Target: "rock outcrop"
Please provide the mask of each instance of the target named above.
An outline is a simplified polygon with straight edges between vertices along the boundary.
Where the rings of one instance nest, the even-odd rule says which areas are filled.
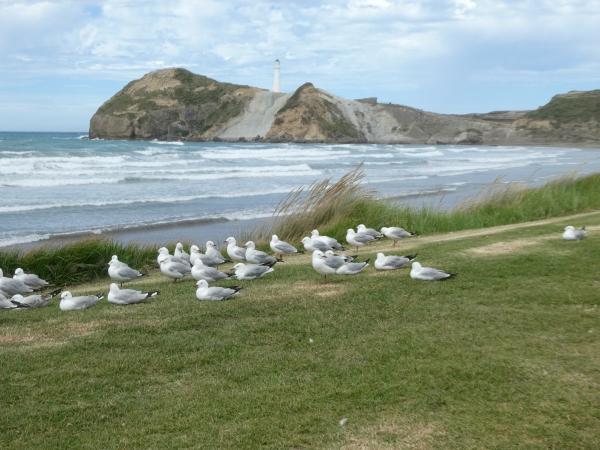
[[[376,98],[349,100],[334,96],[306,82],[292,94],[280,94],[253,87],[224,83],[180,69],[165,69],[149,73],[140,79],[131,82],[100,107],[91,119],[90,138],[128,139],[242,140],[351,143],[357,142],[425,144],[533,145],[600,145],[600,91],[574,92],[556,96],[546,105],[534,111],[510,111],[462,115],[437,114],[405,106],[378,103]]]

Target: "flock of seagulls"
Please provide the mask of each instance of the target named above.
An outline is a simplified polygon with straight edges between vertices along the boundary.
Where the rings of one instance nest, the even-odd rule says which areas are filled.
[[[306,251],[312,254],[311,262],[313,270],[325,278],[332,275],[356,275],[367,269],[370,260],[358,261],[357,257],[344,254],[345,247],[334,238],[322,235],[316,229],[301,240],[303,251],[273,235],[269,245],[273,255],[257,249],[254,241],[249,241],[240,247],[234,237],[225,239],[227,257],[224,256],[213,241],[207,241],[204,254],[197,245],[191,245],[189,255],[181,243],[177,243],[172,256],[166,247],[161,247],[158,251],[157,261],[162,275],[176,282],[191,276],[196,282],[196,299],[204,301],[220,301],[234,298],[242,290],[241,286],[220,287],[208,285],[225,279],[256,280],[274,272],[274,266],[288,256]],[[43,294],[39,291],[52,288],[51,284],[34,274],[28,274],[18,267],[12,278],[6,277],[0,268],[0,309],[37,308],[47,306],[56,295],[60,294],[59,308],[63,311],[88,309],[104,299],[104,294],[73,296],[70,292],[59,289]],[[142,272],[130,267],[114,254],[108,264],[108,274],[111,280],[107,301],[116,305],[129,305],[139,303],[158,296],[160,291],[141,291],[123,288],[123,284],[145,276]],[[381,271],[397,270],[410,266],[410,278],[423,281],[440,281],[452,278],[457,274],[430,267],[422,266],[416,259],[417,255],[388,255],[378,252],[374,264],[375,269]],[[361,224],[355,229],[347,229],[346,244],[357,249],[384,238],[392,239],[394,247],[397,241],[417,235],[400,227],[383,227],[378,231]],[[578,229],[572,226],[566,226],[562,236],[565,241],[580,241],[588,235],[585,226]],[[231,262],[235,263],[230,271],[221,271],[218,266]]]

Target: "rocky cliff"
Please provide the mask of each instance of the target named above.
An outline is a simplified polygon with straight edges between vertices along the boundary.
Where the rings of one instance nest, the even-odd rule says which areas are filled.
[[[165,69],[150,73],[130,83],[100,107],[91,119],[90,138],[124,139],[246,140],[312,142],[359,142],[433,144],[479,144],[488,145],[521,144],[558,145],[579,144],[600,145],[600,91],[574,92],[556,96],[546,105],[534,111],[511,111],[482,114],[456,115],[437,114],[399,105],[377,103],[375,99],[349,100],[334,96],[308,83],[301,86],[292,94],[281,94],[251,87],[224,83],[180,69]]]

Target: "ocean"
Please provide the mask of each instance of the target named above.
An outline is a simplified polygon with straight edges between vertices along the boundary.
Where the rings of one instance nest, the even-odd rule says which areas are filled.
[[[562,148],[352,144],[348,145],[319,144],[207,143],[181,142],[88,140],[85,133],[4,133],[0,134],[0,247],[46,240],[58,236],[75,236],[88,233],[101,234],[139,230],[167,225],[211,224],[212,230],[226,224],[269,217],[277,204],[293,189],[329,177],[335,180],[363,162],[366,174],[365,186],[375,190],[379,196],[410,204],[449,208],[474,197],[492,183],[522,182],[534,187],[566,173],[584,174],[600,171],[600,152],[596,149]],[[161,240],[161,234],[154,232],[152,240]],[[136,232],[137,240],[144,240],[143,233]],[[198,242],[206,237],[198,235]]]

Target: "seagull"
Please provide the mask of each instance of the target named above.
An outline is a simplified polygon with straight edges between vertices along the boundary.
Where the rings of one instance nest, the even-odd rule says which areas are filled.
[[[456,273],[448,273],[438,269],[427,267],[423,267],[419,262],[413,261],[412,266],[410,273],[410,277],[415,280],[432,281],[439,281],[448,279],[456,276]]]
[[[324,252],[328,250],[332,250],[332,247],[322,240],[318,239],[314,239],[310,237],[304,237],[301,241],[306,251],[313,252],[317,250]]]
[[[387,256],[382,253],[377,253],[377,257],[374,265],[376,270],[392,270],[399,269],[406,266],[416,258],[416,254],[412,255],[402,256],[391,255]]]
[[[383,234],[378,231],[377,230],[372,228],[368,228],[363,224],[359,224],[357,227],[357,232],[360,233],[364,233],[372,236],[377,239],[382,238]]]
[[[203,259],[204,264],[206,265],[218,267],[220,265],[227,262],[231,262],[231,261],[223,257],[221,253],[218,249],[216,245],[213,241],[207,241],[206,246],[205,259]]]
[[[104,298],[104,294],[100,293],[95,295],[73,297],[70,291],[64,291],[61,296],[59,307],[62,311],[83,310],[96,305],[100,301]]]
[[[194,279],[198,280],[205,280],[208,282],[213,282],[217,281],[221,279],[227,279],[233,275],[221,271],[213,267],[204,264],[201,259],[197,259],[194,265],[191,270],[191,273]]]
[[[311,233],[311,238],[314,240],[320,240],[322,241],[326,244],[332,249],[339,250],[343,250],[343,246],[334,238],[332,238],[328,236],[323,235],[323,236],[320,235],[318,230],[314,229]]]
[[[267,274],[274,271],[271,267],[264,265],[250,264],[238,263],[233,267],[235,270],[235,275],[238,280],[251,280],[261,278]]]
[[[125,263],[120,261],[119,260],[117,255],[113,255],[109,263],[108,274],[112,281],[120,282],[121,287],[123,283],[144,276],[141,272],[131,268]]]
[[[397,241],[409,237],[416,236],[417,234],[413,232],[406,231],[406,230],[400,227],[382,227],[380,230],[383,235],[388,238],[393,240],[393,246],[395,246]]]
[[[325,252],[325,256],[327,264],[328,265],[336,269],[347,263],[351,262],[356,258],[351,256],[339,255],[335,254],[332,249]]]
[[[163,262],[167,260],[180,263],[189,266],[189,262],[184,259],[171,255],[170,256],[169,250],[165,247],[161,247],[158,251],[159,254],[157,258],[157,261],[159,265]]]
[[[574,227],[569,225],[565,227],[564,231],[562,236],[564,240],[576,240],[578,241],[584,239],[587,235],[586,227],[584,225],[581,229],[577,229]]]
[[[191,268],[188,263],[181,260],[180,258],[173,257],[163,260],[160,264],[160,270],[162,274],[174,280],[174,282],[185,277],[187,275],[191,273]]]
[[[18,307],[38,308],[47,306],[54,296],[61,292],[61,288],[45,295],[35,294],[25,297],[19,294],[14,296],[9,300]]]
[[[344,264],[336,270],[336,274],[341,275],[355,275],[359,273],[366,268],[369,264],[369,260],[362,262],[349,262]]]
[[[216,301],[227,300],[238,294],[242,287],[238,286],[226,287],[209,287],[207,280],[198,280],[197,285],[196,296],[198,300],[205,301]]]
[[[25,294],[33,292],[32,288],[28,286],[19,279],[4,277],[2,269],[0,269],[0,293],[3,293],[7,297],[9,297],[18,294]]]
[[[270,247],[277,257],[278,257],[279,261],[283,261],[283,254],[289,254],[298,253],[298,251],[295,247],[288,243],[279,239],[277,235],[273,234],[270,243]]]
[[[14,273],[13,278],[19,280],[29,287],[35,290],[41,289],[49,285],[49,283],[38,276],[34,274],[26,274],[22,268],[17,268]]]
[[[251,263],[273,266],[277,262],[276,258],[262,251],[256,249],[255,243],[253,241],[249,241],[245,243],[246,251],[246,260]]]
[[[312,266],[315,271],[320,274],[323,275],[326,280],[327,275],[335,274],[338,267],[335,266],[335,264],[329,264],[325,255],[322,251],[318,250],[314,250],[312,254]]]
[[[0,309],[10,309],[17,308],[17,305],[13,303],[0,291]]]
[[[178,242],[174,251],[174,256],[182,259],[189,263],[190,263],[190,255],[184,250],[182,242]]]
[[[346,241],[351,245],[355,247],[358,252],[358,248],[376,240],[373,236],[365,233],[357,233],[351,228],[347,230]]]
[[[205,255],[201,253],[199,247],[196,245],[191,245],[190,250],[190,263],[193,267],[197,260],[202,258],[206,256]]]
[[[224,242],[228,244],[227,247],[227,253],[230,258],[235,261],[242,261],[240,262],[246,261],[246,249],[242,247],[237,246],[236,239],[233,237],[228,237]]]
[[[139,303],[144,301],[150,298],[158,296],[160,293],[160,291],[145,292],[131,289],[120,289],[116,283],[111,283],[110,288],[108,295],[108,302],[113,304],[120,305],[127,305]]]

